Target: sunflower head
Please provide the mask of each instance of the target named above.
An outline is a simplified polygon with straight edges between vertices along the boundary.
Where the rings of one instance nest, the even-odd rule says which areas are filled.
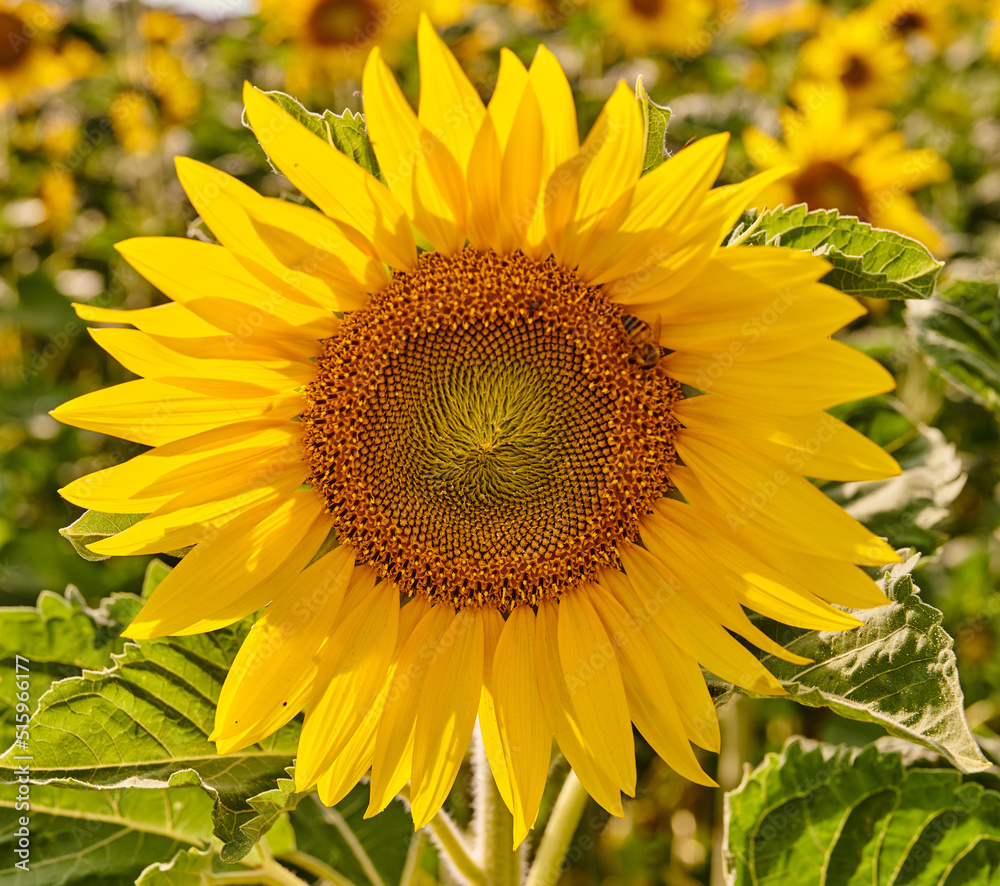
[[[306,709],[296,768],[297,787],[336,803],[367,771],[375,813],[409,782],[414,823],[425,825],[450,792],[477,716],[498,789],[513,812],[517,843],[535,822],[554,738],[588,790],[611,812],[622,814],[621,792],[635,792],[632,723],[681,774],[710,784],[690,745],[718,749],[718,725],[700,667],[762,693],[781,693],[780,684],[733,634],[797,662],[749,621],[744,607],[802,626],[844,630],[858,621],[827,602],[866,606],[885,600],[858,566],[895,561],[895,554],[805,478],[872,479],[899,472],[892,458],[823,410],[892,387],[889,374],[829,335],[863,312],[855,301],[816,282],[830,267],[818,257],[775,247],[720,247],[725,236],[760,191],[791,170],[778,167],[744,183],[712,188],[723,164],[728,136],[702,138],[643,177],[645,132],[633,89],[619,85],[581,145],[569,83],[552,54],[541,47],[529,69],[506,50],[488,106],[424,17],[419,32],[422,91],[418,114],[408,104],[377,48],[367,58],[362,81],[366,124],[383,178],[375,178],[249,85],[244,94],[249,122],[270,158],[316,207],[262,197],[224,172],[181,158],[177,173],[218,244],[147,237],[119,244],[124,257],[173,302],[127,315],[82,305],[84,319],[130,321],[137,329],[95,329],[95,339],[143,379],[75,400],[55,412],[65,422],[117,433],[157,448],[61,490],[70,501],[112,512],[149,514],[126,531],[90,547],[107,555],[194,548],[158,587],[127,632],[132,638],[198,632],[228,624],[263,608],[223,687],[213,738],[223,752],[252,744]]]

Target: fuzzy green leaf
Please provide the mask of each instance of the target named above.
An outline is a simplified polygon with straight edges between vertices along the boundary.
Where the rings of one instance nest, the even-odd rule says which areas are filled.
[[[187,848],[203,846],[210,830],[212,801],[199,790],[127,790],[83,791],[66,787],[31,785],[30,790],[30,814],[28,826],[30,845],[27,871],[15,868],[21,812],[14,808],[15,794],[6,788],[1,797],[0,853],[4,860],[0,875],[0,886],[88,886],[97,882],[104,886],[130,886],[146,866]]]
[[[661,165],[667,157],[665,143],[667,130],[672,112],[669,108],[653,102],[644,88],[641,77],[638,77],[636,83],[636,98],[642,114],[644,130],[644,159],[642,176]]]
[[[973,400],[985,407],[995,416],[1000,416],[1000,320],[998,283],[959,282],[945,288],[933,302],[907,306],[907,322],[921,351],[940,373]]]
[[[81,517],[69,526],[59,530],[59,534],[70,542],[82,558],[89,561],[100,561],[108,559],[107,555],[98,554],[88,550],[87,545],[117,535],[139,522],[146,515],[138,514],[112,514],[89,510],[85,512]]]
[[[208,740],[222,683],[246,631],[245,624],[203,635],[128,643],[111,668],[59,681],[43,696],[29,725],[33,783],[115,790],[130,787],[156,788],[198,786],[214,799],[214,834],[224,842],[223,860],[234,861],[245,855],[264,828],[256,825],[250,837],[240,828],[261,815],[249,803],[249,798],[273,789],[291,762],[297,743],[298,726],[294,722],[260,744],[234,754],[220,756]],[[14,749],[0,758],[0,783],[16,781]]]
[[[790,651],[814,660],[810,665],[795,665],[768,655],[762,661],[797,702],[813,707],[826,707],[849,719],[875,723],[891,734],[934,749],[964,772],[979,772],[990,767],[980,751],[966,721],[952,638],[941,627],[942,613],[919,598],[910,573],[919,557],[915,556],[890,568],[881,584],[892,603],[878,608],[851,611],[864,625],[849,631],[805,631],[761,619],[761,628]]]
[[[932,296],[942,266],[921,243],[892,231],[875,228],[850,216],[841,217],[837,210],[817,210],[810,212],[804,203],[788,208],[782,207],[763,213],[755,230],[744,241],[750,245],[778,245],[800,250],[808,250],[824,257],[834,266],[824,277],[823,282],[850,295],[874,298],[923,299]],[[747,221],[730,235],[731,242],[746,233]]]
[[[112,652],[120,652],[126,642],[120,638],[123,623],[128,623],[139,609],[140,601],[132,595],[117,595],[103,601],[97,609],[91,609],[75,587],[70,586],[62,597],[48,590],[41,593],[35,607],[0,608],[0,748],[9,748],[15,739],[16,697],[16,681],[22,684],[27,680],[28,707],[31,712],[53,682],[71,676],[79,676],[85,668],[102,667],[108,663]]]
[[[1000,794],[965,778],[955,770],[908,766],[899,752],[882,752],[874,745],[861,750],[821,745],[812,749],[795,739],[778,754],[770,754],[725,801],[726,881],[732,886],[756,884],[822,884],[842,886],[986,886],[1000,879]]]

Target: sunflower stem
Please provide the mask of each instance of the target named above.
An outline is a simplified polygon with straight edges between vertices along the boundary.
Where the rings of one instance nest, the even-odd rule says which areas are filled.
[[[513,817],[500,795],[491,771],[481,734],[477,728],[474,733],[472,744],[472,765],[474,781],[474,827],[477,838],[477,852],[486,881],[491,886],[519,886],[521,865],[518,851],[513,848]]]
[[[574,772],[570,770],[554,806],[524,886],[555,886],[563,871],[563,866],[570,843],[586,807],[589,796]]]

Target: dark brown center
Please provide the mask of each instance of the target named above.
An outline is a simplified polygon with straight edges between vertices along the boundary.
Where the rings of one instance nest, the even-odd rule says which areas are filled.
[[[370,39],[379,26],[378,11],[369,0],[318,0],[307,19],[307,31],[313,43],[325,47],[344,47],[352,45],[361,45]]]
[[[31,42],[28,36],[26,23],[19,17],[9,12],[0,11],[0,70],[9,70],[18,66],[26,56]]]
[[[796,202],[808,204],[810,210],[821,209],[838,209],[842,215],[856,216],[863,222],[871,222],[871,207],[869,198],[865,193],[858,178],[840,164],[832,161],[822,161],[808,165],[792,182]]]
[[[399,275],[363,309],[347,314],[337,334],[325,342],[302,416],[312,484],[323,496],[339,537],[405,593],[508,609],[515,600],[533,601],[571,589],[616,561],[615,543],[636,536],[639,519],[668,488],[678,424],[670,412],[681,391],[623,325],[621,310],[552,260],[537,263],[519,253],[503,256],[469,249],[452,257],[426,252],[413,273]]]

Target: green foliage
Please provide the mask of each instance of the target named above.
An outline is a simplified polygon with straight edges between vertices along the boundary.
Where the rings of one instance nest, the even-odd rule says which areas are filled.
[[[15,676],[21,682],[28,680],[29,709],[33,709],[38,700],[53,682],[71,676],[79,676],[83,669],[104,666],[112,652],[120,652],[124,644],[120,637],[121,625],[128,622],[138,610],[138,600],[130,595],[116,595],[103,601],[98,609],[90,609],[77,589],[70,586],[62,597],[47,590],[40,595],[35,607],[0,608],[0,747],[8,748],[15,738]],[[16,666],[18,655],[29,663],[19,671]]]
[[[909,306],[906,317],[919,349],[938,372],[973,400],[988,409],[995,416],[1000,416],[1000,316],[997,283],[958,282],[944,288],[933,302]]]
[[[30,722],[32,778],[39,782],[112,791],[129,787],[158,788],[197,786],[214,800],[214,833],[224,843],[223,860],[234,861],[246,854],[264,829],[259,813],[249,802],[250,798],[273,789],[278,778],[283,777],[296,748],[298,728],[294,722],[258,745],[239,753],[219,756],[208,739],[214,722],[215,704],[230,664],[246,632],[245,624],[204,635],[128,643],[108,671],[92,671],[55,683],[41,701]],[[0,757],[0,781],[10,784],[16,780],[16,748]],[[250,823],[253,836],[246,836],[241,827]]]
[[[199,790],[147,790],[135,788],[94,791],[34,784],[30,790],[30,863],[28,872],[13,868],[20,814],[14,807],[14,792],[7,788],[0,797],[3,823],[0,833],[0,851],[4,859],[0,874],[0,884],[15,886],[69,886],[99,883],[103,886],[130,886],[145,866],[169,857],[179,850],[203,846],[211,829],[212,801]]]
[[[887,539],[896,547],[912,547],[926,555],[935,551],[945,539],[945,535],[934,527],[948,514],[951,506],[964,487],[966,480],[961,457],[937,428],[918,425],[905,416],[891,401],[873,397],[836,411],[839,417],[894,455],[903,470],[901,475],[882,481],[853,482],[827,485],[824,491],[876,534]]]
[[[413,835],[413,823],[408,811],[400,802],[394,802],[375,818],[364,819],[369,797],[368,785],[358,785],[333,809],[324,807],[315,796],[300,804],[290,815],[298,850],[345,875],[349,881],[357,886],[378,886],[378,878],[385,884],[399,884]]]
[[[733,886],[765,883],[836,884],[843,886],[918,886],[968,886],[995,883],[1000,875],[1000,794],[968,779],[953,770],[908,765],[900,753],[882,752],[874,745],[861,750],[821,745],[812,749],[796,739],[779,754],[771,754],[726,799],[726,850],[727,882]]]
[[[928,298],[933,294],[937,278],[943,263],[936,260],[921,243],[897,233],[873,227],[850,216],[841,217],[837,210],[817,210],[810,212],[804,203],[786,209],[782,207],[763,213],[751,233],[746,220],[736,227],[730,237],[730,243],[742,237],[750,245],[775,245],[811,251],[826,258],[834,267],[822,281],[848,294],[873,298],[904,299]]]
[[[657,104],[650,98],[643,85],[642,78],[638,77],[636,81],[636,98],[641,110],[644,129],[644,161],[642,173],[644,175],[661,165],[667,157],[666,146],[666,135],[672,111],[668,107]]]
[[[368,135],[363,115],[346,109],[340,116],[327,109],[321,114],[309,111],[297,100],[288,94],[278,91],[270,91],[265,93],[281,107],[303,125],[356,162],[363,168],[377,178],[381,178],[380,168]]]
[[[941,628],[942,613],[920,600],[910,574],[918,559],[917,555],[887,571],[882,585],[891,605],[852,612],[864,624],[856,630],[840,632],[805,631],[767,621],[762,628],[790,651],[814,660],[810,665],[795,665],[767,655],[763,661],[795,701],[813,707],[826,707],[847,718],[881,725],[888,733],[932,748],[965,772],[978,772],[990,767],[977,746],[966,720],[952,638]]]

